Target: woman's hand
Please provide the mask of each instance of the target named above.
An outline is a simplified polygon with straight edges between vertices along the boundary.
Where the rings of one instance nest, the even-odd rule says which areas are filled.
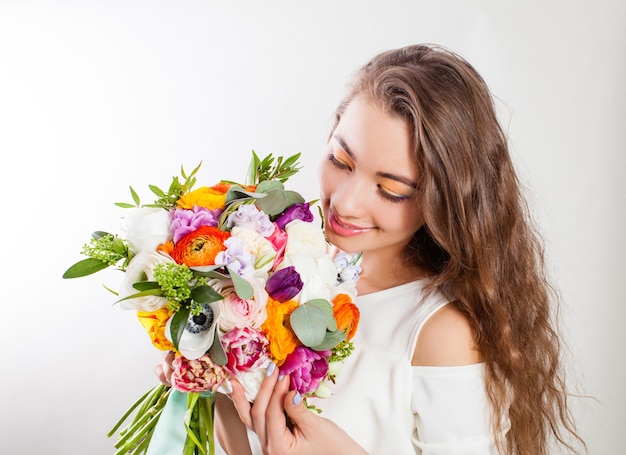
[[[294,391],[289,391],[289,377],[279,377],[277,369],[272,363],[252,406],[248,401],[243,388],[237,381],[232,380],[232,399],[241,421],[258,435],[264,454],[271,455],[317,455],[321,453],[330,455],[335,454],[367,454],[364,450],[339,427],[333,422],[314,414],[302,403],[300,395]]]
[[[170,351],[163,351],[163,357],[161,363],[156,365],[154,371],[156,375],[163,384],[170,387],[172,386],[171,381],[171,377],[173,372],[173,368],[172,363],[175,356],[174,352]]]

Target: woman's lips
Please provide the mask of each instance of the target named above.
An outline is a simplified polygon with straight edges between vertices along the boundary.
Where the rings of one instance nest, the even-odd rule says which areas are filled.
[[[341,236],[347,237],[348,236],[355,236],[370,231],[372,228],[358,226],[346,222],[337,217],[334,212],[330,211],[328,219],[328,224],[332,231]]]

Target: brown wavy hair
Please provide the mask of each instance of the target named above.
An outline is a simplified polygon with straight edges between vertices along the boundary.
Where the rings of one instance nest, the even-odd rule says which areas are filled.
[[[511,426],[504,440],[496,436],[499,451],[509,454],[547,454],[553,439],[575,452],[574,445],[586,446],[576,432],[575,425],[567,404],[568,395],[561,361],[561,344],[556,328],[558,297],[545,275],[543,246],[533,225],[510,156],[506,137],[498,121],[492,97],[483,79],[471,65],[460,56],[439,46],[415,45],[385,52],[376,56],[357,72],[347,96],[336,110],[336,123],[352,99],[358,95],[374,102],[390,114],[405,120],[410,127],[413,150],[420,170],[420,204],[425,224],[414,236],[407,249],[407,260],[430,272],[429,291],[441,291],[469,320],[477,338],[477,347],[486,366],[486,390],[491,404],[494,435],[502,434],[502,419],[508,416]]]

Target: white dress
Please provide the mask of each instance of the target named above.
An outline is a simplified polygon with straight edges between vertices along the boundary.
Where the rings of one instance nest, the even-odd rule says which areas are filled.
[[[359,297],[355,300],[361,313],[359,328],[353,340],[356,349],[345,362],[342,370],[332,388],[333,394],[330,398],[314,400],[314,404],[322,409],[322,416],[332,420],[342,428],[370,454],[381,455],[420,454],[425,455],[479,455],[496,453],[494,440],[490,426],[490,413],[483,380],[483,364],[453,367],[417,367],[410,365],[419,332],[428,318],[448,302],[439,295],[433,295],[422,301],[422,282],[417,281]]]

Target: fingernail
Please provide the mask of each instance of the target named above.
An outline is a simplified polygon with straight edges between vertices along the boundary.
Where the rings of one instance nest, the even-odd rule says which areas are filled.
[[[268,376],[268,377],[272,375],[276,367],[276,364],[273,362],[271,362],[268,366],[266,372],[266,376]]]
[[[282,374],[279,374],[278,379],[278,381],[280,381],[284,378],[284,374],[280,373]]]
[[[293,402],[294,406],[296,406],[300,404],[301,400],[301,396],[299,392],[296,392],[296,393],[293,398]]]

